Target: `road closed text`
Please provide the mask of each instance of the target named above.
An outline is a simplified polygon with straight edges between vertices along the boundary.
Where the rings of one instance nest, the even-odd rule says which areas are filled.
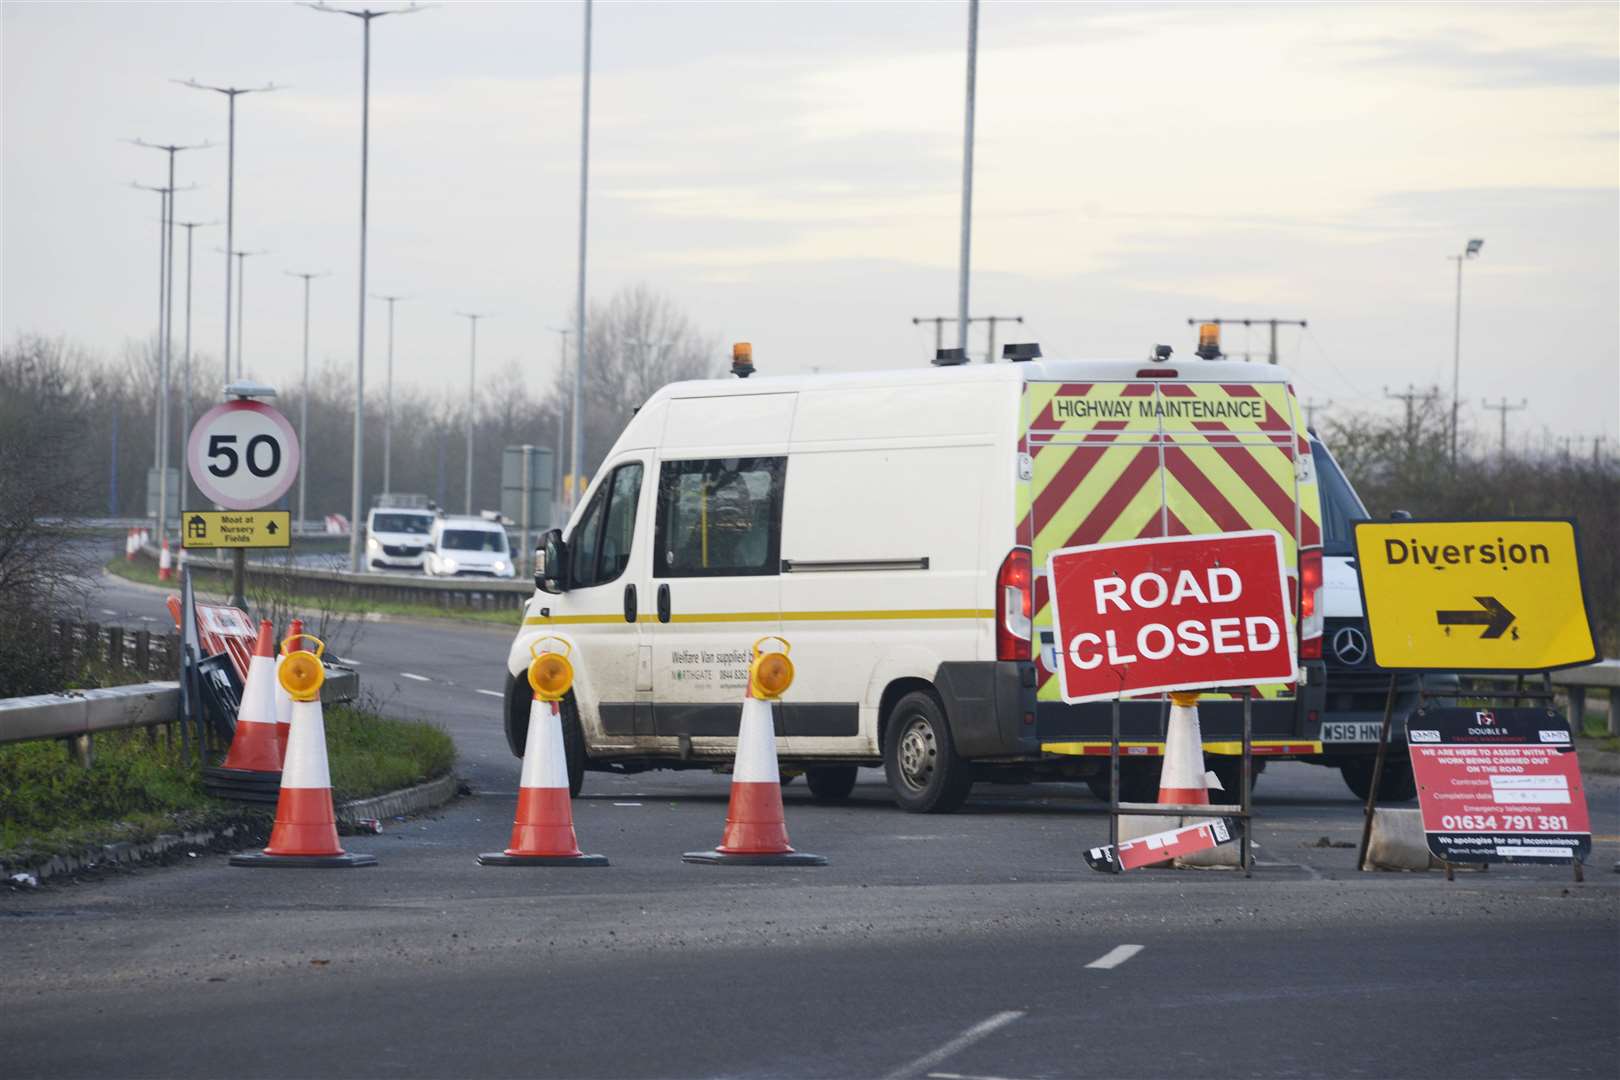
[[[1279,536],[1267,531],[1097,545],[1054,552],[1048,564],[1049,583],[1054,599],[1059,665],[1065,700],[1073,702],[1175,689],[1241,686],[1291,682],[1297,674],[1293,627]]]
[[[1140,659],[1162,660],[1177,654],[1191,658],[1211,654],[1234,654],[1274,650],[1284,639],[1283,628],[1269,615],[1175,618],[1177,614],[1208,611],[1213,605],[1235,603],[1242,598],[1243,584],[1237,572],[1222,566],[1200,572],[1184,569],[1171,576],[1148,570],[1127,580],[1117,575],[1094,580],[1095,615],[1103,618],[1111,611],[1126,612],[1165,609],[1166,621],[1149,622],[1136,628],[1133,640],[1121,643],[1118,630],[1110,628],[1099,633],[1081,629],[1068,640],[1068,661],[1082,670],[1135,663]]]

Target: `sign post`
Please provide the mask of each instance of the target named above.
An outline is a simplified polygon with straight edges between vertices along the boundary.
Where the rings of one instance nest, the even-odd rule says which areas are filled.
[[[1047,575],[1053,602],[1057,665],[1063,699],[1070,703],[1107,700],[1114,704],[1110,758],[1110,845],[1086,855],[1093,868],[1119,870],[1164,859],[1164,855],[1216,846],[1232,838],[1224,824],[1207,822],[1119,845],[1119,814],[1217,813],[1242,819],[1240,863],[1249,874],[1251,731],[1251,696],[1254,685],[1294,682],[1298,676],[1296,640],[1280,536],[1267,530],[1200,536],[1186,536],[1084,546],[1056,551],[1048,558]],[[1240,803],[1235,807],[1120,804],[1118,796],[1119,699],[1126,696],[1202,689],[1243,690],[1244,708]]]
[[[285,495],[296,479],[300,465],[300,445],[289,421],[273,407],[256,399],[276,396],[272,387],[240,381],[224,388],[229,400],[209,410],[194,424],[187,443],[187,466],[200,492],[227,511],[248,511],[263,508]],[[223,520],[217,520],[213,535],[243,537],[280,535],[285,541],[290,531],[286,513],[279,520],[266,519],[250,529],[246,521],[237,520],[228,531]],[[283,544],[236,542],[209,545],[234,547],[233,560],[232,605],[244,607],[245,546],[288,546]],[[209,536],[205,514],[187,511],[183,535],[190,537],[193,517],[202,518],[201,532]],[[184,546],[205,546],[185,539]],[[249,515],[222,515],[243,519]]]
[[[1357,522],[1354,526],[1355,549],[1374,662],[1393,674],[1365,810],[1358,866],[1363,869],[1391,731],[1396,673],[1403,671],[1517,673],[1521,687],[1513,694],[1481,696],[1551,699],[1550,684],[1538,695],[1522,690],[1523,674],[1588,664],[1598,657],[1581,580],[1575,523],[1559,519]],[[1583,795],[1576,815],[1571,792],[1579,793],[1579,772],[1568,727],[1544,710],[1425,710],[1408,719],[1408,746],[1431,852],[1446,864],[1449,878],[1453,863],[1569,858],[1577,881],[1591,842],[1529,843],[1530,834],[1575,834],[1586,828]],[[1569,813],[1536,801],[1561,792]],[[1498,789],[1526,809],[1498,806]]]

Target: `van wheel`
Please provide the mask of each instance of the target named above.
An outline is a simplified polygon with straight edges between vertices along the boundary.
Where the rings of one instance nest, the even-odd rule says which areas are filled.
[[[1416,785],[1409,761],[1402,761],[1393,756],[1386,758],[1379,785],[1378,802],[1405,802],[1417,797]],[[1350,758],[1340,765],[1341,774],[1349,790],[1364,803],[1372,787],[1372,775],[1375,759],[1371,756]]]
[[[830,766],[806,769],[805,776],[813,801],[817,803],[835,803],[847,799],[856,784],[858,773],[858,766]]]
[[[970,765],[956,754],[942,708],[931,694],[915,691],[902,697],[896,704],[889,718],[884,741],[884,764],[888,782],[900,808],[913,813],[950,813],[960,808],[968,797],[973,781]]]
[[[533,695],[526,678],[509,675],[506,688],[505,733],[511,752],[521,760],[526,746]],[[582,786],[586,755],[583,733],[574,699],[570,696],[562,702],[560,712],[566,769],[571,797],[578,796]]]

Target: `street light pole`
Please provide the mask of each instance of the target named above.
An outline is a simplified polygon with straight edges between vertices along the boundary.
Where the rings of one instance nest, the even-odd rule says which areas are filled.
[[[968,345],[972,198],[976,81],[977,38],[979,6],[978,0],[969,0],[968,54],[967,61],[961,224],[958,301],[958,348],[965,351]]]
[[[377,18],[393,14],[411,14],[424,9],[414,4],[406,8],[376,10],[343,8],[320,2],[304,5],[321,12],[346,15],[360,19],[363,29],[361,173],[360,184],[358,314],[355,407],[352,457],[350,562],[352,572],[359,573],[363,568],[363,545],[361,537],[364,449],[364,377],[367,287],[366,270],[368,207],[370,46],[371,23]]]
[[[194,79],[172,80],[183,86],[223,94],[228,102],[228,138],[226,240],[225,305],[224,376],[227,383],[231,382],[232,269],[230,253],[234,250],[234,164],[236,99],[243,94],[274,91],[281,88],[269,82],[263,86],[246,88],[203,84]],[[237,376],[243,374],[238,367]]]
[[[192,319],[193,250],[194,229],[198,227],[210,227],[217,222],[175,222],[186,230],[187,246],[185,315],[185,325],[183,355],[184,370],[182,382],[182,422],[180,432],[180,460],[185,461],[184,448],[189,437],[191,423],[192,371],[191,367],[192,355],[191,339]],[[187,476],[183,470],[179,487],[179,492],[182,511],[187,500]]]
[[[554,501],[553,512],[554,524],[560,527],[566,520],[566,499],[564,491],[564,477],[566,414],[559,397],[556,438],[556,450],[554,462]],[[567,340],[573,330],[566,328],[547,327],[559,335],[559,379],[567,372]]]
[[[386,386],[385,390],[383,468],[383,494],[391,494],[391,437],[392,391],[394,360],[395,303],[407,297],[399,295],[385,295],[373,294],[373,298],[386,301],[388,305],[388,333]]]
[[[236,258],[236,346],[237,378],[246,378],[244,361],[243,342],[244,305],[245,287],[245,257],[269,254],[263,249],[250,251],[233,251],[228,253]]]
[[[1468,240],[1462,253],[1446,257],[1457,262],[1457,275],[1454,332],[1454,361],[1450,447],[1451,465],[1456,466],[1458,452],[1458,433],[1460,413],[1460,337],[1463,264],[1479,255],[1484,241],[1476,238]]]
[[[471,515],[473,511],[473,484],[474,474],[473,465],[476,388],[476,328],[479,320],[489,316],[484,313],[456,312],[458,316],[469,319],[470,335],[469,370],[469,386],[466,427],[465,514]]]
[[[589,135],[591,68],[592,0],[585,0],[584,12],[581,153],[578,264],[576,307],[576,368],[572,391],[572,424],[570,458],[570,471],[575,485],[580,483],[583,464],[582,390],[586,351],[586,279]]]
[[[307,455],[307,433],[309,384],[310,283],[314,278],[328,276],[324,273],[283,271],[288,275],[301,278],[304,284],[303,293],[303,324],[302,379],[300,394],[300,416],[299,441],[301,454]],[[307,520],[306,508],[307,470],[301,467],[299,474],[298,512],[296,531],[302,531]]]

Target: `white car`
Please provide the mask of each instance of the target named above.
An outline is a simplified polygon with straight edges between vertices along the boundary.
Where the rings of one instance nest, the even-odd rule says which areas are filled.
[[[366,525],[367,533],[366,550],[368,568],[375,570],[420,570],[424,568],[425,548],[436,519],[435,512],[425,509],[393,508],[376,508],[369,512]]]
[[[481,517],[448,516],[435,519],[428,542],[424,568],[428,575],[437,577],[474,576],[509,578],[514,576],[513,558],[504,528],[497,522]]]

